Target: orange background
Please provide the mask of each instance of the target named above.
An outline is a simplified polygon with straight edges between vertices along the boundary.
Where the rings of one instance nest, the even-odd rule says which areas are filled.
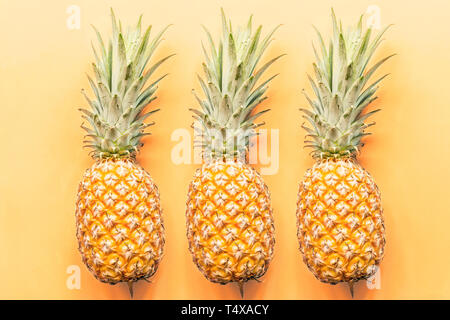
[[[243,24],[252,12],[255,22],[264,24],[266,32],[279,23],[283,23],[264,59],[287,53],[268,73],[280,73],[267,91],[270,98],[264,104],[273,110],[262,118],[267,123],[265,128],[280,129],[280,167],[277,174],[263,177],[271,190],[276,230],[275,256],[262,283],[252,282],[246,285],[246,299],[313,299],[348,298],[349,294],[345,285],[330,286],[317,281],[302,262],[296,238],[295,215],[298,184],[305,171],[313,163],[303,145],[302,122],[298,108],[307,105],[300,89],[310,90],[306,76],[313,60],[311,41],[316,38],[311,25],[315,25],[326,34],[330,29],[330,7],[334,6],[338,16],[347,24],[354,23],[369,5],[376,4],[381,7],[381,24],[394,23],[375,59],[394,52],[399,54],[383,66],[381,70],[392,74],[382,85],[376,106],[384,109],[373,118],[377,123],[359,161],[375,178],[382,192],[387,232],[386,256],[381,266],[380,290],[369,290],[364,282],[359,282],[355,288],[356,297],[369,299],[430,298],[450,298],[450,232],[449,160],[450,154],[450,94],[449,85],[450,59],[450,1],[264,1],[260,0],[118,1],[43,0],[39,1],[12,1],[0,0],[0,107],[1,111],[0,208],[0,298],[32,299],[105,299],[128,298],[128,288],[123,284],[112,286],[98,282],[82,263],[77,247],[74,212],[77,186],[84,170],[94,162],[82,148],[83,133],[78,107],[86,105],[79,90],[89,87],[86,76],[93,58],[90,43],[95,37],[90,25],[94,23],[103,34],[110,32],[109,7],[113,6],[124,24],[134,23],[140,13],[144,13],[144,23],[154,25],[158,29],[173,22],[155,58],[174,52],[178,54],[159,70],[171,73],[160,86],[159,97],[152,105],[163,109],[153,117],[156,122],[138,160],[152,175],[160,188],[166,229],[165,255],[152,284],[138,282],[134,293],[137,299],[232,299],[240,297],[235,285],[222,286],[208,282],[192,263],[185,236],[185,206],[187,187],[197,165],[176,165],[171,162],[171,151],[176,143],[169,139],[176,128],[189,128],[192,120],[188,107],[197,107],[190,89],[198,88],[196,77],[202,60],[201,41],[205,39],[200,24],[204,24],[217,36],[220,27],[219,8],[223,7],[236,24]],[[67,7],[73,3],[81,7],[81,30],[70,30],[66,27]],[[69,290],[66,285],[67,269],[71,264],[81,267],[81,290]]]

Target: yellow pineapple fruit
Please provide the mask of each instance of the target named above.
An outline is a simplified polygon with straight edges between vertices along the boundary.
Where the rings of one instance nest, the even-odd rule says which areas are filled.
[[[300,185],[297,212],[298,238],[304,261],[313,274],[322,282],[333,284],[347,281],[353,296],[353,285],[356,281],[369,278],[374,274],[384,255],[385,233],[379,189],[371,175],[358,164],[356,157],[363,145],[361,139],[368,134],[365,129],[375,123],[366,124],[365,120],[378,110],[364,112],[368,105],[376,99],[375,94],[382,77],[366,87],[368,80],[381,64],[392,56],[386,57],[367,70],[367,66],[386,29],[379,32],[371,39],[372,29],[363,30],[361,17],[355,27],[344,30],[332,11],[333,32],[328,49],[319,31],[320,54],[314,49],[317,61],[313,65],[316,79],[309,78],[316,98],[312,99],[305,95],[313,110],[303,110],[305,119],[310,123],[311,127],[303,126],[307,133],[307,146],[313,149],[312,154],[316,161],[313,167],[307,171]]]
[[[246,28],[233,30],[222,10],[223,33],[219,44],[215,45],[209,32],[206,31],[210,47],[208,52],[204,50],[206,61],[203,65],[206,80],[198,77],[206,98],[202,100],[196,96],[203,111],[193,110],[194,117],[201,125],[201,129],[204,164],[196,172],[194,178],[189,187],[186,216],[189,247],[194,262],[208,280],[222,284],[237,282],[243,296],[243,283],[249,280],[259,278],[265,273],[272,258],[275,239],[271,203],[268,189],[258,172],[248,164],[247,159],[249,140],[255,133],[255,128],[263,124],[255,124],[254,120],[266,110],[253,114],[255,107],[266,98],[264,94],[271,78],[256,87],[256,84],[262,74],[278,57],[268,62],[256,71],[255,69],[275,30],[268,34],[264,39],[260,39],[261,33],[261,25],[253,34],[251,17]]]
[[[141,137],[149,133],[144,132],[145,128],[153,124],[147,124],[143,121],[156,110],[143,112],[144,108],[155,98],[154,94],[162,77],[147,86],[146,82],[157,68],[167,57],[154,64],[148,71],[144,71],[147,63],[161,39],[164,29],[154,39],[150,41],[151,26],[141,35],[141,17],[135,27],[123,32],[112,11],[112,37],[106,47],[100,35],[96,30],[99,44],[99,53],[94,49],[96,61],[93,65],[95,79],[88,78],[95,96],[92,100],[84,94],[92,110],[81,109],[84,118],[90,126],[81,125],[87,132],[86,147],[92,148],[92,155],[96,161],[92,167],[87,169],[79,186],[76,207],[76,221],[78,245],[84,263],[98,280],[111,284],[122,282],[128,283],[131,296],[134,282],[151,277],[156,271],[163,253],[164,233],[159,193],[157,187],[150,176],[136,161],[135,156],[142,145]]]

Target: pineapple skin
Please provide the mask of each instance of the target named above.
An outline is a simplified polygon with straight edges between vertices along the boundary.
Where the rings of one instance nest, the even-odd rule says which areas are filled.
[[[333,284],[340,282],[354,282],[368,278],[375,274],[376,270],[384,255],[385,239],[385,230],[379,189],[371,175],[352,158],[328,159],[316,162],[312,168],[308,169],[300,186],[297,205],[297,235],[304,261],[316,278],[323,282]]]
[[[163,254],[164,238],[164,228],[161,214],[160,197],[157,187],[148,173],[131,159],[110,159],[98,161],[90,168],[86,170],[78,189],[76,216],[77,239],[83,262],[97,279],[105,283],[114,284],[121,282],[132,282],[151,277],[156,271]]]
[[[275,241],[272,211],[268,189],[258,172],[241,160],[229,160],[215,159],[206,163],[196,171],[193,181],[189,185],[186,216],[189,248],[194,262],[206,278],[213,282],[223,284],[234,282],[242,283],[263,276],[267,270],[273,255]]]

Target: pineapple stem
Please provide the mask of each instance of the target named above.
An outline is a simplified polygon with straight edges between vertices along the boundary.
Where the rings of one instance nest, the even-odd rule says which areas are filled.
[[[132,281],[128,281],[128,287],[131,299],[133,299],[133,286],[134,282]]]
[[[351,294],[352,300],[354,297],[354,282],[350,281],[351,282],[348,282],[349,289]]]
[[[242,299],[244,298],[244,282],[239,281],[238,284],[240,294]]]

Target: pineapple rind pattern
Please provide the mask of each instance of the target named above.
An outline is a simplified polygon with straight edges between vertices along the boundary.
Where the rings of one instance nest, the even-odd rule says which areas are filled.
[[[149,174],[141,167],[129,159],[110,159],[96,162],[91,168],[87,169],[79,186],[76,213],[78,243],[83,262],[98,280],[111,284],[134,281],[151,277],[155,272],[163,253],[164,239],[164,230],[160,206],[160,199],[158,189]]]
[[[187,237],[189,241],[189,248],[195,263],[208,280],[223,284],[230,282],[243,282],[261,277],[265,273],[272,258],[275,240],[274,235],[274,229],[269,191],[258,172],[251,167],[240,161],[214,159],[206,163],[196,171],[194,178],[189,187],[186,216],[187,220]]]
[[[353,282],[368,278],[374,274],[384,255],[385,238],[380,193],[371,175],[352,159],[329,159],[317,162],[311,169],[307,170],[299,191],[297,208],[297,216],[298,238],[304,262],[317,278],[323,282],[334,284],[341,282]]]

